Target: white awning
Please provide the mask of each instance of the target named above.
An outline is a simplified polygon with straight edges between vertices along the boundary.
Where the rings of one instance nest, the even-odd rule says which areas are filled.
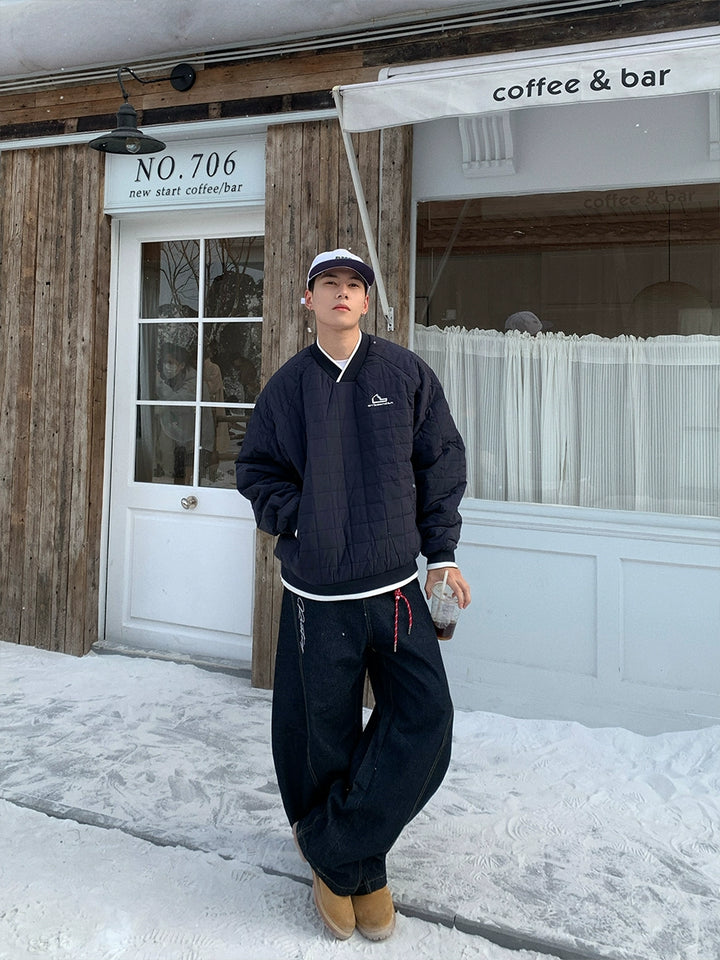
[[[334,87],[333,93],[369,253],[376,275],[378,296],[390,331],[394,323],[394,309],[389,305],[356,158],[350,134],[450,117],[475,116],[513,109],[568,104],[720,91],[720,28],[711,28],[674,34],[670,39],[663,35],[539,50],[385,69],[377,82]]]
[[[359,132],[450,117],[483,115],[497,111],[583,102],[595,102],[720,90],[720,30],[714,28],[676,34],[664,40],[663,35],[608,42],[481,57],[384,70],[379,81],[338,87],[335,92],[341,123],[346,131]]]

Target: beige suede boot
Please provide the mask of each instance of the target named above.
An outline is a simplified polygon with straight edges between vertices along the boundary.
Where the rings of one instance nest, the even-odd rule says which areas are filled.
[[[369,940],[377,941],[387,939],[393,933],[395,926],[395,911],[390,890],[387,886],[370,894],[360,895],[354,895],[351,899],[358,931]]]
[[[313,892],[316,906],[321,917],[326,925],[336,937],[341,940],[349,939],[355,929],[356,923],[351,896],[339,896],[333,893],[313,870]]]
[[[348,939],[352,934],[355,928],[355,917],[350,896],[339,896],[333,893],[313,870],[313,893],[316,906],[321,917],[326,925],[337,938],[343,940]],[[298,852],[302,860],[307,862],[297,838],[297,822],[292,827],[293,838]]]

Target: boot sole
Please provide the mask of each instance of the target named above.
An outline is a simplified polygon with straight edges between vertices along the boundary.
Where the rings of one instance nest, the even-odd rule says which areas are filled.
[[[395,929],[395,918],[394,918],[389,926],[377,931],[373,931],[365,929],[359,925],[355,927],[363,937],[374,942],[378,942],[389,938],[393,933]]]

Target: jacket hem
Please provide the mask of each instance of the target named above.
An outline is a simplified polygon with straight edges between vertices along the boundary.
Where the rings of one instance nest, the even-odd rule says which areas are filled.
[[[357,598],[374,595],[404,585],[417,577],[417,567],[414,561],[405,566],[370,577],[330,584],[316,584],[305,582],[284,567],[281,568],[281,578],[284,585],[292,591],[311,598],[332,600]]]

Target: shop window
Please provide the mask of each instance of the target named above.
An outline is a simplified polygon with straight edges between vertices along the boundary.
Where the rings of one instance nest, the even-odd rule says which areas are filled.
[[[720,458],[720,185],[696,184],[627,190],[421,203],[418,208],[415,348],[438,371],[468,447],[470,497],[720,516],[717,469]],[[506,320],[516,313],[535,315],[539,323],[512,322],[506,333]]]

